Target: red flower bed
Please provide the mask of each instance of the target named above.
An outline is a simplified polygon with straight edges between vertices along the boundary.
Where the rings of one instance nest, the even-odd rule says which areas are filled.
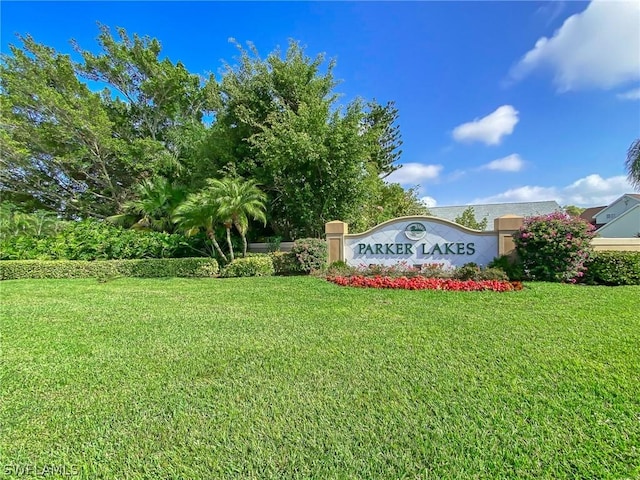
[[[494,280],[461,280],[444,278],[429,278],[417,276],[409,278],[405,277],[384,277],[380,276],[372,277],[358,275],[349,277],[341,276],[328,277],[327,280],[341,286],[348,286],[366,288],[384,288],[414,290],[439,290],[462,291],[492,291],[501,292],[519,290],[523,289],[521,282],[513,282]]]

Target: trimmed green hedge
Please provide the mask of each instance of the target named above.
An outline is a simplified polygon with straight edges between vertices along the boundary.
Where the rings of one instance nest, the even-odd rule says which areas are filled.
[[[222,277],[240,277],[263,276],[270,276],[274,274],[274,266],[271,257],[267,255],[255,255],[243,258],[237,258],[223,269],[220,275]]]
[[[119,276],[152,278],[157,277],[213,277],[217,275],[219,269],[217,261],[211,258],[173,258],[169,259],[146,259],[91,261],[61,260],[48,261],[32,260],[0,261],[0,280],[25,279],[46,279],[69,278],[106,278]]]
[[[278,252],[269,253],[273,263],[274,269],[276,275],[296,275],[304,273],[300,264],[295,254],[291,252]]]
[[[607,285],[640,285],[640,252],[622,251],[596,251],[587,263],[587,270],[584,281],[587,283],[591,283]]]

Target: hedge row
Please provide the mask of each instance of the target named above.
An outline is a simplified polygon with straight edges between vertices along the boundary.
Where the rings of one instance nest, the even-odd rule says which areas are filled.
[[[587,271],[584,279],[585,283],[608,285],[640,285],[640,252],[620,251],[596,251],[586,265]]]
[[[211,258],[173,258],[167,259],[108,260],[104,261],[60,260],[49,261],[31,260],[0,261],[0,280],[29,279],[92,278],[100,279],[119,276],[151,278],[164,277],[213,277],[217,275],[219,269],[217,261]]]
[[[240,277],[263,276],[272,276],[274,273],[274,267],[272,259],[269,255],[254,255],[243,258],[238,258],[223,268],[220,275],[222,277]]]

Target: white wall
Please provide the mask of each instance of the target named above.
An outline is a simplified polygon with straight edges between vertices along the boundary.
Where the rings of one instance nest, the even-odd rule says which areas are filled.
[[[427,220],[423,219],[401,219],[384,223],[363,234],[350,234],[345,236],[344,242],[346,263],[353,266],[378,264],[390,266],[404,261],[411,265],[434,263],[442,263],[446,267],[457,267],[469,262],[473,262],[481,266],[485,266],[498,255],[498,241],[497,234],[492,232],[476,232],[444,220],[436,219]],[[398,254],[362,252],[358,244],[379,245],[411,245],[410,254],[405,251],[406,247],[401,248],[402,253]],[[414,240],[407,238],[405,231],[408,225],[416,222],[424,225],[426,229],[425,235],[422,239]],[[443,253],[430,253],[436,244],[440,245]],[[451,252],[446,253],[445,244],[449,244]],[[474,254],[469,254],[469,250],[475,250]]]

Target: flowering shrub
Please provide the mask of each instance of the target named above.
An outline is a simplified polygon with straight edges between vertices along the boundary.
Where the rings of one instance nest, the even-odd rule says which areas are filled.
[[[586,269],[585,264],[592,253],[592,249],[590,241],[594,235],[594,227],[580,218],[557,212],[546,215],[526,218],[520,230],[513,235],[517,253],[522,262],[526,276],[535,280],[569,282],[573,283],[583,276]]]
[[[492,291],[501,292],[519,290],[523,289],[521,282],[512,282],[496,280],[482,280],[478,281],[470,280],[460,280],[448,278],[429,278],[417,276],[409,278],[405,277],[384,277],[382,276],[370,277],[359,275],[347,277],[341,276],[327,277],[327,280],[341,286],[348,286],[366,288],[381,288],[415,290],[439,290],[462,291]]]
[[[326,241],[320,239],[308,238],[296,240],[294,243],[291,250],[291,254],[295,256],[302,272],[309,273],[313,271],[322,270],[327,265],[328,251]]]

